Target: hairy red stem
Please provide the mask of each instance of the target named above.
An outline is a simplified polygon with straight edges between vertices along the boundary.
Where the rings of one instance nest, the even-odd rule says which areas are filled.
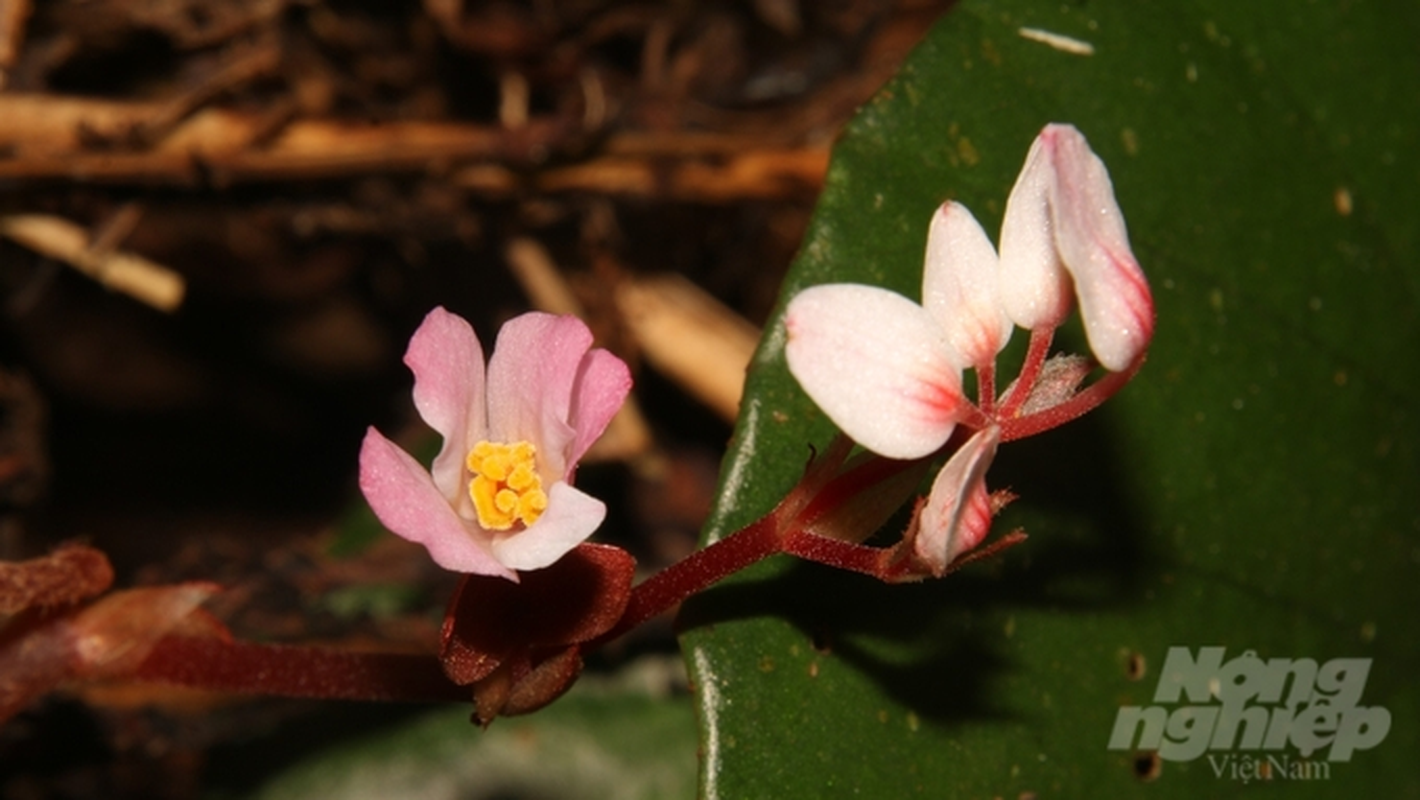
[[[783,551],[803,559],[842,569],[858,572],[881,578],[885,576],[887,551],[874,547],[830,538],[797,529],[785,538]]]
[[[1132,379],[1142,365],[1144,359],[1140,356],[1126,371],[1109,373],[1064,402],[1031,415],[1004,420],[1000,423],[1002,443],[1031,436],[1067,423],[1096,408],[1116,393]]]
[[[983,414],[990,416],[994,413],[996,400],[995,377],[995,363],[979,365],[975,369],[977,380],[977,405]]]
[[[996,410],[995,419],[1004,421],[1013,417],[1028,397],[1038,378],[1047,356],[1053,338],[1054,328],[1031,329],[1027,352],[1017,379],[1002,401],[1000,408]]]
[[[634,588],[622,617],[610,630],[585,645],[583,650],[592,649],[615,638],[672,607],[686,598],[710,586],[728,576],[780,551],[779,514],[773,513],[742,529],[713,543],[645,580]]]
[[[449,681],[435,655],[352,652],[312,647],[264,644],[225,640],[220,638],[171,636],[160,640],[149,656],[131,675],[134,680],[168,683],[205,689],[302,698],[420,702],[469,701],[470,691]]]

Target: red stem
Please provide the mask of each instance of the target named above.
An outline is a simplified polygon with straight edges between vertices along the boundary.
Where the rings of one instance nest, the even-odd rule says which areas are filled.
[[[796,530],[787,536],[783,544],[783,551],[801,558],[834,567],[858,572],[881,578],[885,576],[885,557],[888,552],[875,547],[829,538],[801,530]]]
[[[608,631],[585,645],[583,649],[592,649],[615,638],[667,610],[691,595],[708,587],[728,576],[780,551],[779,513],[773,512],[738,531],[709,545],[647,579],[633,588],[631,596],[620,620]]]
[[[989,363],[982,365],[976,366],[975,370],[977,378],[977,405],[982,413],[990,417],[993,413],[996,401],[995,388],[995,363]]]
[[[206,689],[304,698],[428,702],[470,700],[470,691],[447,680],[435,655],[347,652],[321,648],[265,644],[210,638],[172,636],[161,639],[147,659],[131,674],[132,679],[182,685]]]
[[[1059,426],[1073,420],[1094,409],[1115,394],[1132,379],[1142,365],[1144,359],[1140,357],[1123,372],[1109,373],[1064,402],[1028,416],[1015,418],[1003,418],[1000,423],[1002,443],[1034,435]]]
[[[1010,391],[1002,400],[1002,404],[995,415],[996,420],[1008,420],[1013,417],[1028,397],[1037,380],[1047,356],[1053,338],[1054,328],[1038,328],[1031,331],[1027,353],[1020,372]]]

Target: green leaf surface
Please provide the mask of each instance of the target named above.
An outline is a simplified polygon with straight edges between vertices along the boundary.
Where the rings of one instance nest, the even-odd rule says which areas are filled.
[[[1052,433],[1004,446],[987,480],[1023,496],[995,522],[998,532],[1024,525],[1032,539],[994,562],[927,584],[892,586],[781,556],[688,602],[681,621],[701,718],[701,795],[708,797],[1185,797],[1228,796],[1257,788],[1241,779],[1252,756],[1301,758],[1300,750],[1218,750],[1208,757],[1153,764],[1148,753],[1107,747],[1121,706],[1150,706],[1169,647],[1225,646],[1227,660],[1251,650],[1261,659],[1371,659],[1359,705],[1389,710],[1392,727],[1379,744],[1305,774],[1273,775],[1286,797],[1355,796],[1420,797],[1414,754],[1420,751],[1420,646],[1411,623],[1420,605],[1420,422],[1420,212],[1420,6],[1406,2],[1048,3],[1007,0],[959,4],[842,136],[814,222],[782,295],[825,281],[873,282],[917,298],[927,222],[941,200],[960,199],[994,232],[1006,197],[1034,134],[1052,120],[1078,125],[1110,168],[1136,253],[1154,288],[1159,328],[1141,376],[1099,411]],[[785,372],[777,317],[757,355],[706,541],[716,540],[768,511],[796,480],[812,444],[823,445],[834,432]],[[1091,43],[1088,56],[1022,36],[1028,27]],[[1083,337],[1065,334],[1058,345],[1080,353]]]
[[[531,716],[500,719],[483,732],[470,723],[468,707],[431,712],[410,722],[330,748],[271,778],[249,797],[253,800],[333,800],[363,798],[420,798],[424,800],[473,800],[477,798],[622,798],[629,800],[690,796],[694,783],[694,726],[691,709],[683,696],[667,696],[663,688],[669,678],[664,663],[650,658],[622,671],[615,679],[587,677],[556,703]]]

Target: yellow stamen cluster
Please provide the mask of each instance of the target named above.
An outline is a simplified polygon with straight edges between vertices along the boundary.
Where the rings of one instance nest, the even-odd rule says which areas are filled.
[[[467,454],[466,465],[474,476],[468,485],[480,526],[488,530],[505,531],[519,522],[526,526],[532,525],[546,508],[548,502],[535,466],[536,447],[529,442],[521,441],[509,444],[481,441]]]

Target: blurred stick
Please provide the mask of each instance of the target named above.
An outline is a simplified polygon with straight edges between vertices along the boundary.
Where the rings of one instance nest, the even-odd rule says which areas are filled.
[[[394,172],[452,170],[450,181],[466,189],[494,195],[576,192],[670,198],[701,202],[810,197],[821,188],[828,161],[828,146],[766,147],[758,137],[624,132],[607,139],[593,159],[532,172],[506,166],[534,162],[533,154],[551,152],[576,131],[568,122],[534,118],[517,128],[442,122],[391,122],[371,124],[331,120],[293,120],[273,133],[271,115],[190,107],[206,95],[163,103],[123,103],[82,98],[0,93],[0,140],[12,157],[0,159],[0,179],[183,185],[289,180]],[[266,66],[258,55],[234,66],[234,81]],[[146,149],[124,149],[117,145],[148,142]]]
[[[716,203],[748,199],[773,199],[798,196],[811,196],[821,188],[828,161],[828,148],[752,150],[708,161],[684,157],[672,162],[621,157],[607,157],[540,173],[532,180],[536,189],[548,193],[579,191],[606,194],[661,197]]]
[[[172,130],[146,150],[92,149],[91,143],[123,143],[143,139],[142,133],[172,122],[175,106],[168,104],[107,102],[83,98],[0,94],[0,141],[8,145],[14,157],[0,160],[0,178],[62,180],[111,183],[192,184],[340,176],[365,172],[431,169],[467,160],[518,160],[529,147],[543,147],[562,134],[555,124],[530,125],[514,134],[492,126],[426,122],[371,124],[313,120],[294,121],[272,136],[269,115],[235,112],[214,108],[202,109],[173,124]]]
[[[112,290],[124,293],[163,311],[173,311],[180,305],[185,291],[185,282],[178,273],[133,253],[109,250],[94,241],[83,227],[62,218],[49,215],[32,214],[0,217],[0,234],[37,253],[66,263]]]
[[[617,299],[629,329],[653,365],[726,420],[733,421],[737,415],[742,395],[745,373],[759,338],[756,328],[697,286],[679,275],[668,274],[627,281],[618,288]]]
[[[102,551],[76,543],[65,543],[46,556],[19,562],[0,561],[0,615],[10,615],[31,607],[48,608],[72,604],[105,591],[113,582],[113,569]]]
[[[182,121],[224,92],[246,84],[258,78],[274,74],[280,66],[281,50],[273,39],[261,43],[237,48],[226,56],[222,64],[203,80],[167,101],[134,132],[136,139],[145,144],[157,143],[177,128]]]
[[[32,10],[30,0],[0,0],[0,89],[4,88],[8,82],[9,74],[18,61],[25,37],[25,24]]]

